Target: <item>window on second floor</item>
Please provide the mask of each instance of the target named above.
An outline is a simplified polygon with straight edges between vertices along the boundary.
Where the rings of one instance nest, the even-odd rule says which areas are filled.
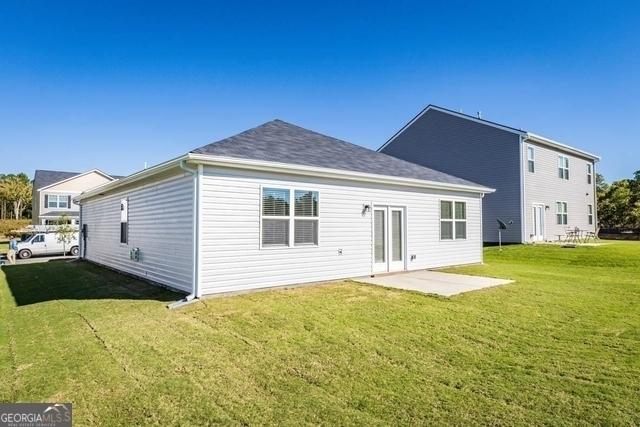
[[[569,179],[569,158],[565,156],[560,155],[559,157],[558,155],[558,174],[559,178],[567,180]]]
[[[593,167],[591,163],[587,163],[587,182],[588,184],[592,184],[593,180]]]
[[[528,169],[529,172],[534,173],[535,171],[535,154],[534,147],[528,145],[527,149]]]
[[[45,208],[66,209],[70,208],[71,202],[71,195],[53,194],[45,194]]]

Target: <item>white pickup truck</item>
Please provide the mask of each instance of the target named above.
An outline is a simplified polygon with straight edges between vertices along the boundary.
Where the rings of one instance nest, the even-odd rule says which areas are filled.
[[[58,241],[58,235],[55,233],[36,233],[28,237],[17,243],[17,256],[21,259],[27,259],[33,256],[42,255],[67,255],[64,253],[65,247],[62,243]],[[75,233],[71,240],[71,242],[66,244],[66,251],[73,256],[77,256],[79,252],[78,233]]]

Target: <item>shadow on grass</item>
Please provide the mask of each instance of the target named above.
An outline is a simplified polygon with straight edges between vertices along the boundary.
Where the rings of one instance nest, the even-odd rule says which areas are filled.
[[[70,262],[66,260],[54,260],[49,262],[42,263],[7,266],[2,267],[8,286],[17,306],[22,306],[55,300],[90,300],[109,299],[132,300],[154,300],[163,302],[174,301],[182,298],[183,294],[159,287],[93,264],[81,261]],[[0,276],[0,285],[2,281]]]

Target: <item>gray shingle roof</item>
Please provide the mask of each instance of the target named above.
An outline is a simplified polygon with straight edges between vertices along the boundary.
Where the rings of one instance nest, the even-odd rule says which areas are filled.
[[[46,170],[37,170],[35,171],[33,187],[36,190],[78,175],[83,173],[71,172],[58,171]],[[122,178],[121,176],[109,175],[113,178],[118,179]]]
[[[79,211],[66,210],[64,211],[49,211],[40,215],[42,217],[55,217],[57,218],[65,214],[71,217],[75,217],[79,216]]]
[[[191,153],[221,156],[328,168],[374,174],[424,180],[452,184],[479,186],[478,184],[384,154],[350,143],[290,124],[281,120],[274,120],[233,136],[193,150]]]

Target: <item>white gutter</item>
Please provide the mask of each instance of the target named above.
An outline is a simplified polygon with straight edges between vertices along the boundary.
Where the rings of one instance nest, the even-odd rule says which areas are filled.
[[[194,188],[193,221],[193,242],[192,257],[193,261],[192,276],[192,292],[181,300],[166,305],[170,309],[176,309],[193,302],[200,297],[199,281],[200,261],[199,241],[200,219],[200,180],[202,173],[202,165],[198,165],[196,170],[188,167],[186,159],[179,160],[179,167],[193,176]]]
[[[601,160],[601,157],[583,150],[578,149],[551,139],[529,132],[525,133],[525,138],[534,142],[560,149],[569,153],[590,159],[597,162]]]
[[[120,179],[102,185],[81,193],[81,194],[73,198],[74,201],[80,201],[84,199],[98,195],[102,195],[102,193],[132,183],[136,182],[163,171],[179,166],[182,161],[187,159],[187,155],[182,155],[182,156],[169,160],[149,168],[140,171]],[[189,169],[193,173],[193,169]]]
[[[476,185],[456,184],[425,180],[351,171],[320,167],[275,162],[271,162],[240,158],[217,156],[204,154],[188,153],[188,159],[194,163],[232,168],[256,170],[319,177],[370,182],[393,185],[399,185],[423,188],[464,191],[486,194],[496,192],[492,188]]]
[[[527,220],[526,213],[527,209],[526,202],[526,186],[525,157],[525,153],[527,153],[527,149],[525,146],[525,137],[520,135],[519,140],[519,153],[520,159],[519,163],[520,183],[520,205],[521,207],[520,212],[521,218],[520,222],[521,226],[521,234],[520,243],[525,243],[529,240],[526,239],[526,232]]]

